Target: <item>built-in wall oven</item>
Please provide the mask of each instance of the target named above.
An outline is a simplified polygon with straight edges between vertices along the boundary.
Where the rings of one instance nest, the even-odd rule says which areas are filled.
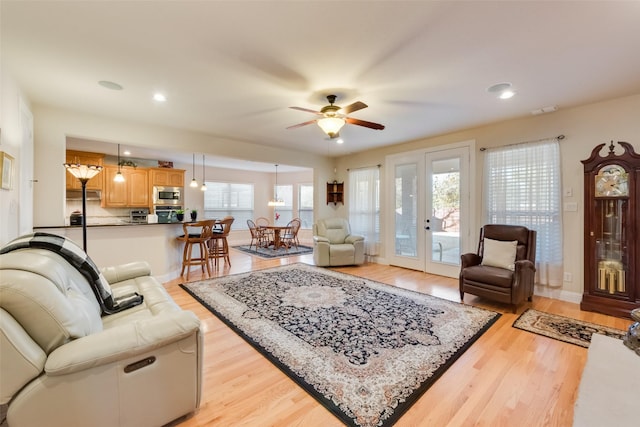
[[[174,206],[155,206],[154,209],[156,215],[158,219],[158,223],[175,223],[180,222],[177,218],[177,210],[183,208],[179,204]]]
[[[175,187],[153,186],[153,205],[160,206],[176,206],[182,204],[182,199],[183,187]]]

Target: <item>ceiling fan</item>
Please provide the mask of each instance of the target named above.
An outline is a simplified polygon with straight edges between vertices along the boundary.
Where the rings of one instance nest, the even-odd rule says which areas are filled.
[[[345,107],[334,105],[336,99],[336,95],[328,95],[327,98],[330,104],[324,107],[319,111],[309,109],[300,107],[289,107],[292,109],[308,112],[322,116],[321,118],[316,119],[287,127],[287,129],[291,129],[300,127],[315,123],[332,139],[339,137],[339,130],[347,123],[378,130],[382,130],[386,127],[380,124],[353,118],[347,117],[348,114],[368,107],[367,105],[359,101],[353,103]]]

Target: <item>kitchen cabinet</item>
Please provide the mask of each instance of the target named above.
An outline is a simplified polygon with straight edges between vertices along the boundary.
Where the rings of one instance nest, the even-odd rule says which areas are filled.
[[[104,189],[101,206],[104,207],[148,207],[150,203],[149,182],[149,170],[142,168],[120,167],[125,180],[124,182],[114,182],[114,178],[118,171],[118,166],[108,165],[103,169],[104,181]]]
[[[584,253],[584,292],[581,304],[581,309],[622,317],[630,317],[631,310],[640,306],[640,244],[638,236],[640,226],[640,155],[636,154],[630,144],[625,142],[617,142],[623,150],[622,154],[616,155],[613,140],[605,157],[600,154],[605,144],[601,144],[594,148],[589,159],[583,160],[584,168],[585,234]]]
[[[93,165],[103,166],[104,154],[71,150],[66,150],[66,163],[75,163]],[[86,187],[87,190],[103,190],[103,182],[104,178],[103,173],[100,173],[88,181]],[[82,187],[80,181],[70,173],[66,171],[66,189],[71,190],[81,190]]]
[[[151,186],[182,187],[184,186],[184,170],[168,168],[150,168],[149,171]]]

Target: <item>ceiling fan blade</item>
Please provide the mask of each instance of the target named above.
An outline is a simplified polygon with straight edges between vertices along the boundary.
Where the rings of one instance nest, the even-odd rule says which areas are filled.
[[[317,122],[317,120],[312,120],[305,122],[290,126],[285,129],[292,129],[302,127],[307,125],[312,124]]]
[[[359,101],[357,101],[347,106],[342,108],[341,111],[344,114],[348,114],[352,112],[360,110],[368,107],[369,106]]]
[[[315,114],[322,115],[322,113],[318,111],[313,110],[300,107],[289,107],[289,108],[301,111],[308,112]]]
[[[348,123],[366,127],[369,128],[378,130],[382,130],[386,127],[385,126],[377,123],[351,118],[345,118],[346,122]]]

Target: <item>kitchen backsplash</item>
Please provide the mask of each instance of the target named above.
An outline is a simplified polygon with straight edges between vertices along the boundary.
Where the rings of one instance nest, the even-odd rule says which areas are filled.
[[[100,206],[100,201],[87,201],[87,225],[115,224],[128,221],[130,217],[129,213],[132,208],[104,208]],[[70,214],[75,211],[82,212],[82,201],[70,200],[66,202],[65,225],[70,225]]]

